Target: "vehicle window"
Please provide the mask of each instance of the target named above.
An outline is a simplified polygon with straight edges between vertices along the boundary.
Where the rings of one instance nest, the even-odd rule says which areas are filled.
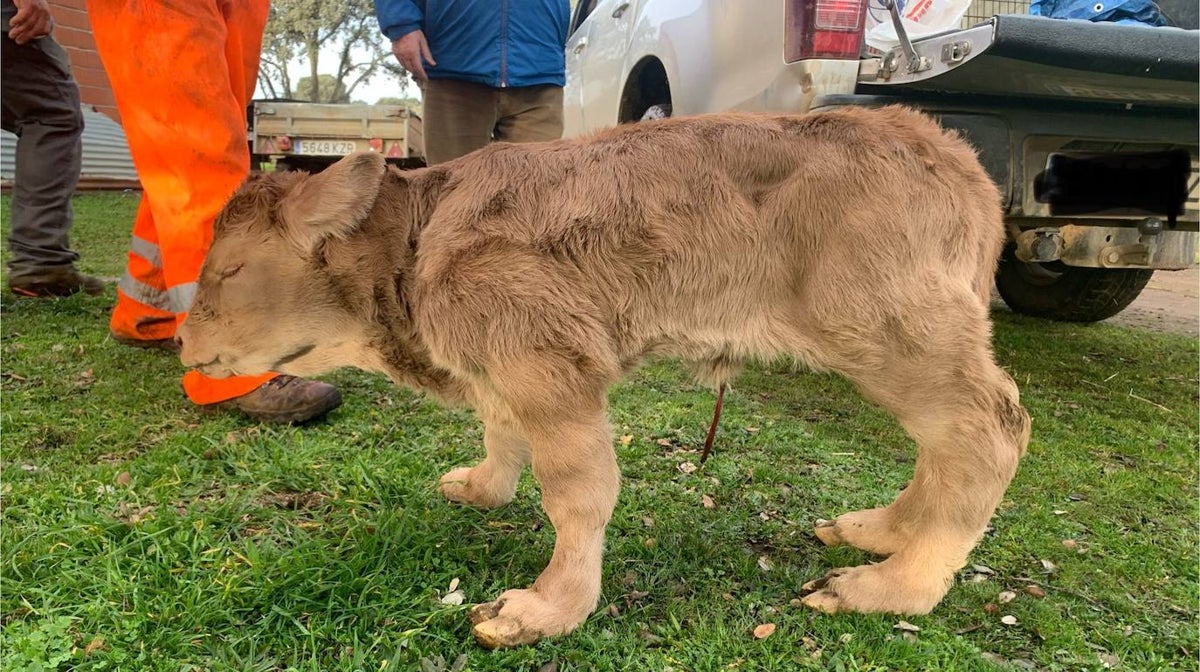
[[[601,0],[579,0],[576,8],[575,15],[572,20],[570,32],[573,34],[582,24],[599,3]]]

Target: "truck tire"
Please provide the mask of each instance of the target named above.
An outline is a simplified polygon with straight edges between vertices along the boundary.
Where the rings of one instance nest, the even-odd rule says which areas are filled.
[[[1016,258],[1014,245],[1008,245],[1003,252],[996,276],[996,286],[1005,303],[1016,313],[1059,321],[1076,322],[1094,322],[1108,318],[1120,312],[1137,298],[1153,274],[1153,270],[1133,269],[1108,269],[1073,267],[1056,262],[1046,263],[1026,263]]]

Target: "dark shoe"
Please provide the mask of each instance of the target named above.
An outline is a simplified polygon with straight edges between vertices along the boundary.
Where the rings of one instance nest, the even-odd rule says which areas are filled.
[[[278,375],[251,392],[218,405],[233,407],[255,420],[277,423],[301,423],[320,417],[342,404],[339,391],[330,384],[287,375]]]
[[[96,296],[103,293],[105,285],[100,279],[85,275],[70,267],[63,267],[22,274],[18,276],[10,276],[8,281],[9,289],[15,294],[28,297],[41,298],[66,297],[81,291],[89,295]]]
[[[172,338],[160,339],[137,339],[123,336],[110,332],[110,336],[119,344],[131,347],[146,349],[160,349],[171,353],[178,354],[181,349],[180,345]]]

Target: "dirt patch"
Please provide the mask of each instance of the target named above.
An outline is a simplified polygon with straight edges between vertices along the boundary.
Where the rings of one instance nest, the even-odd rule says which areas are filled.
[[[1105,322],[1109,324],[1200,337],[1200,267],[1194,267],[1181,271],[1157,271],[1147,286],[1133,303],[1123,311]]]

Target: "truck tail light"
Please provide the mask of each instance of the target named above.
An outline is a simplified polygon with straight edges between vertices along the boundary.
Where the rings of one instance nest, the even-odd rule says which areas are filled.
[[[857,59],[860,55],[867,0],[789,0],[785,5],[785,62],[791,62],[812,58],[845,59]]]

